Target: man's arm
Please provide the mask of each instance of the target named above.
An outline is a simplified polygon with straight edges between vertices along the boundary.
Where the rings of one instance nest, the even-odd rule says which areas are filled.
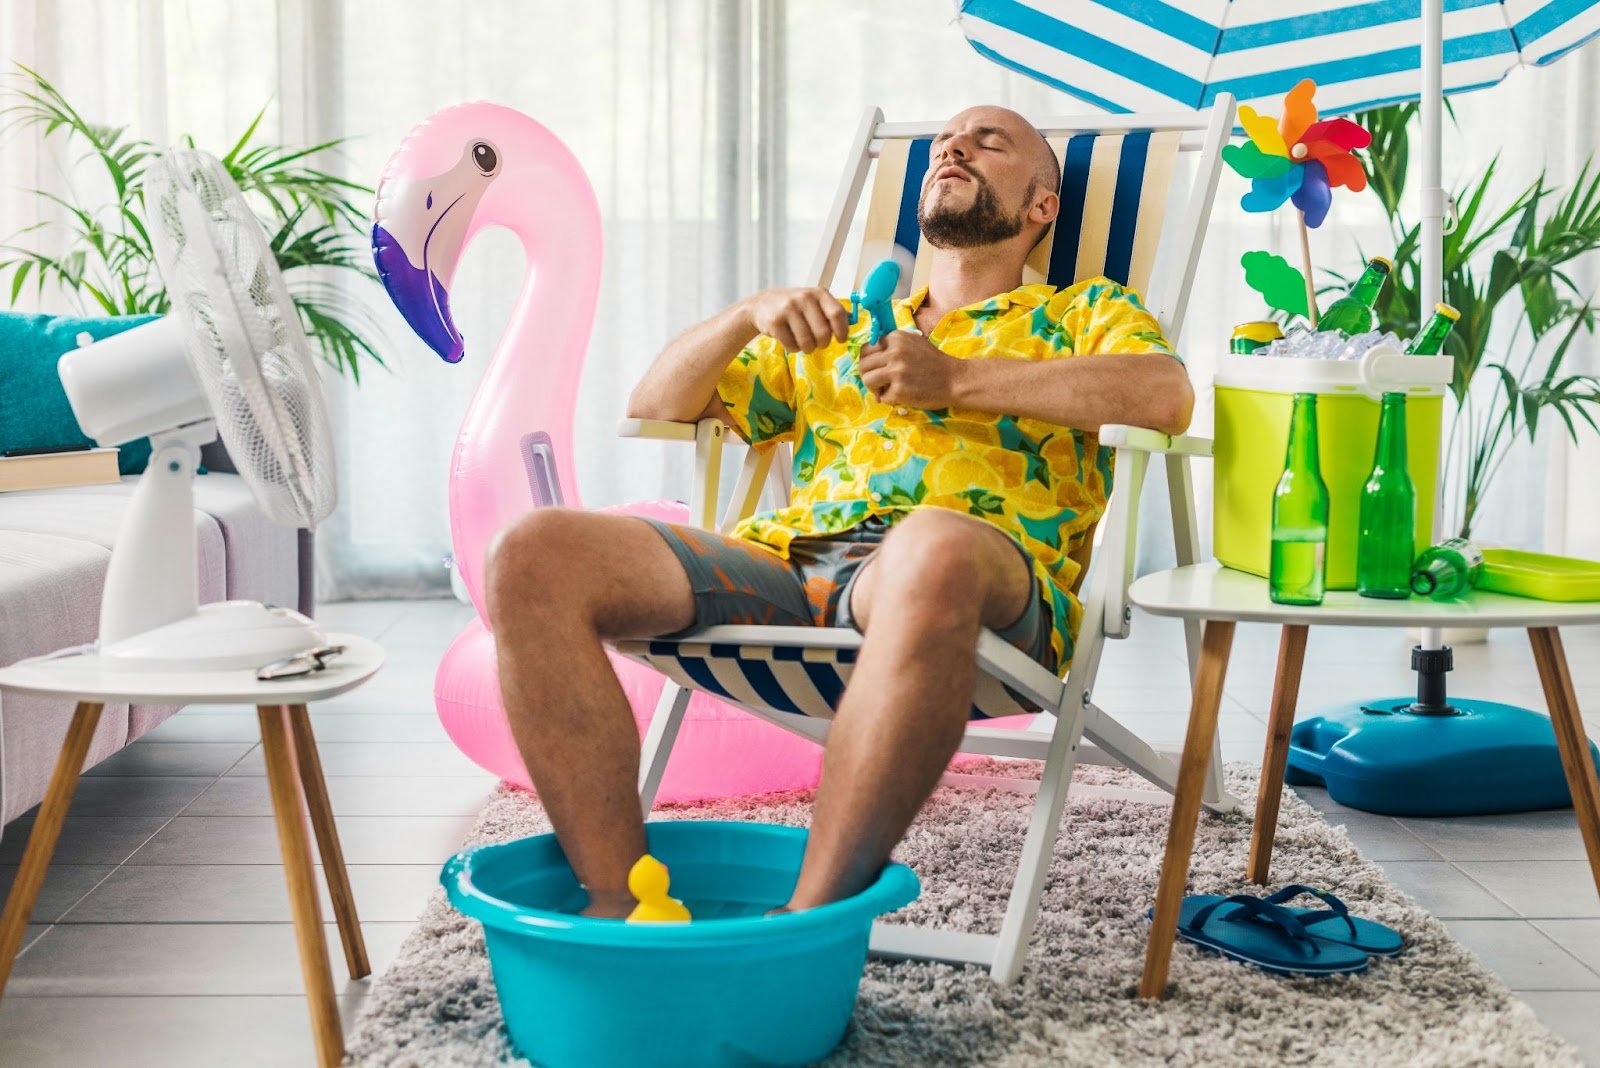
[[[788,351],[808,351],[836,338],[843,340],[849,329],[848,317],[837,299],[820,287],[767,290],[745,299],[683,333],[663,350],[629,396],[628,417],[690,422],[708,416],[725,417],[715,386],[724,371],[745,346],[760,333],[773,337]]]
[[[858,364],[864,383],[884,403],[931,409],[950,407],[1030,417],[1058,425],[1092,431],[1107,423],[1124,423],[1176,434],[1188,429],[1195,397],[1182,363],[1165,353],[1088,355],[1038,361],[1001,357],[959,359],[947,355],[919,335],[897,330],[875,346],[863,350]]]
[[[1179,361],[1163,353],[1090,355],[1041,361],[995,358],[962,360],[954,378],[951,407],[1032,417],[1054,424],[1093,431],[1108,423],[1123,423],[1180,435],[1189,427],[1195,398],[1186,370]]]

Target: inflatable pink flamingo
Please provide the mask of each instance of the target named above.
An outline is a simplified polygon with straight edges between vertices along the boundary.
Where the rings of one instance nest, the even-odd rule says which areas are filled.
[[[479,616],[449,646],[435,676],[435,701],[441,720],[452,740],[475,762],[512,783],[531,785],[501,706],[492,636],[486,624],[482,580],[486,551],[494,534],[531,507],[557,503],[579,506],[572,448],[579,380],[596,307],[602,248],[600,214],[593,190],[578,160],[548,128],[512,109],[485,102],[445,108],[416,126],[391,158],[378,187],[373,243],[376,265],[390,297],[413,330],[448,363],[461,361],[465,344],[451,317],[448,288],[462,252],[480,230],[497,225],[510,229],[521,241],[528,265],[516,307],[463,420],[452,458],[449,499],[454,561]],[[669,802],[814,786],[821,768],[818,746],[698,693],[689,707],[657,798]],[[611,660],[643,730],[653,712],[665,680],[658,673],[613,655]],[[685,523],[688,509],[677,502],[643,502],[616,510]]]

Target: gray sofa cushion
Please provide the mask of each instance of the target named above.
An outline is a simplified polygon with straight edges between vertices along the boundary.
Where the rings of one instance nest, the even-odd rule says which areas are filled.
[[[95,639],[105,573],[136,479],[129,477],[116,484],[0,494],[0,665]],[[195,522],[200,602],[248,598],[292,607],[298,603],[300,561],[298,532],[272,524],[253,504],[249,490],[236,474],[211,473],[195,479]],[[70,701],[6,697],[0,707],[0,823],[14,818],[41,799],[72,709]],[[107,706],[88,762],[92,765],[174,713],[174,706]]]
[[[45,533],[0,529],[0,663],[8,663],[94,640],[101,591],[109,552],[91,541]],[[69,722],[70,704],[48,697],[6,696],[0,711],[0,824],[22,813],[42,797]],[[90,751],[89,763],[95,763],[121,748],[128,739],[128,705],[107,705]]]

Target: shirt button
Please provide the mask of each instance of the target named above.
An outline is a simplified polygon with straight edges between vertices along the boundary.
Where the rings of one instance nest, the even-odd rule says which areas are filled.
[[[890,450],[894,448],[894,440],[885,438],[882,442],[881,448],[885,450]]]
[[[882,498],[881,493],[877,492],[872,492],[870,496],[873,502],[881,502]]]
[[[897,406],[894,410],[896,415],[904,416],[908,414],[908,409],[903,406]]]

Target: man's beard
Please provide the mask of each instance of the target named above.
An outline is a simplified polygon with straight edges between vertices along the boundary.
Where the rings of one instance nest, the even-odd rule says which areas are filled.
[[[1022,231],[1027,208],[1010,215],[1002,207],[992,185],[969,172],[964,173],[978,186],[972,204],[964,209],[945,206],[929,207],[928,199],[937,182],[925,189],[918,204],[918,221],[925,239],[936,248],[969,248],[996,244],[1014,237]],[[1031,201],[1033,190],[1031,185],[1023,205]]]

